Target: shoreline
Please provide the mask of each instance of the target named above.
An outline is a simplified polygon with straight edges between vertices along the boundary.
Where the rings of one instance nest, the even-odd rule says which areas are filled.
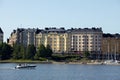
[[[84,61],[86,62],[82,61],[68,62],[64,61],[60,62],[56,61],[39,61],[25,60],[0,60],[0,63],[28,63],[35,64],[33,63],[40,64],[77,64],[90,65],[120,65],[120,63],[118,64],[103,64],[103,61],[99,61],[95,60],[94,61],[92,60],[88,62]]]

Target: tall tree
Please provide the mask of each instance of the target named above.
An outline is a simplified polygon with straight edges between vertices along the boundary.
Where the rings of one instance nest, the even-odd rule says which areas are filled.
[[[34,45],[28,45],[26,54],[26,58],[29,59],[34,59],[35,53],[36,53],[36,49]]]
[[[20,45],[20,53],[19,54],[21,59],[26,59],[27,58],[26,51],[26,47],[25,47],[22,45]]]
[[[11,58],[12,50],[13,50],[11,46],[5,43],[1,43],[0,46],[0,59],[10,59]]]
[[[41,57],[45,57],[46,49],[44,45],[42,44],[41,43],[37,50],[37,53],[35,55],[35,59],[39,59]]]
[[[13,49],[12,58],[15,59],[20,59],[21,58],[20,49],[20,45],[16,44],[13,45]]]
[[[49,44],[46,46],[46,57],[51,57],[53,53],[51,48]]]
[[[0,61],[2,58],[2,44],[0,42]]]

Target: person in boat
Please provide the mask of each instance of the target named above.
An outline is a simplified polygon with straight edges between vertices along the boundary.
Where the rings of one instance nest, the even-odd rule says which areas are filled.
[[[18,64],[18,66],[21,66],[21,64]]]

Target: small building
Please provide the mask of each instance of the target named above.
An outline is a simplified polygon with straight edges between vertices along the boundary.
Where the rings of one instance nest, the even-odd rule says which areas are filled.
[[[115,58],[119,59],[120,53],[120,34],[103,34],[102,45],[102,49],[103,59],[109,59],[107,58],[111,59],[115,59]]]
[[[0,43],[4,42],[3,41],[3,34],[4,34],[1,28],[0,29]]]

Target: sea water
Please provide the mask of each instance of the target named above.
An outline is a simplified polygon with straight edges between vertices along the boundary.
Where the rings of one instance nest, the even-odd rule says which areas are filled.
[[[32,69],[17,69],[13,68],[18,64],[16,63],[0,63],[0,80],[120,80],[120,66],[114,65],[90,65],[74,64],[33,64],[37,66],[36,68]]]

